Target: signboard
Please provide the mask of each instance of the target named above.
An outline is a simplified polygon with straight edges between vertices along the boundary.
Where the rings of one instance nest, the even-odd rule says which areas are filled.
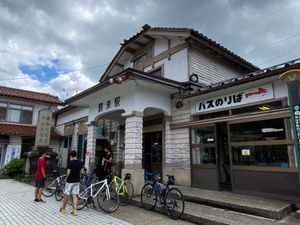
[[[245,156],[250,156],[250,149],[242,149],[242,155]]]
[[[105,102],[100,102],[98,105],[98,112],[102,112],[111,110],[112,109],[120,107],[121,97],[119,96],[117,97],[113,98],[115,99],[110,99]]]
[[[16,158],[20,158],[21,152],[21,145],[11,144],[7,145],[7,147],[5,161],[4,165],[5,165],[11,161],[11,160]]]
[[[52,115],[52,111],[49,109],[43,109],[39,111],[39,117],[37,126],[35,142],[35,146],[49,146],[50,141],[51,125]]]
[[[265,100],[273,99],[274,97],[273,89],[271,84],[267,85],[264,85],[256,88],[250,89],[244,91],[236,92],[231,94],[205,100],[196,102],[196,112],[206,112],[214,110],[227,108],[245,104],[257,102]]]
[[[290,108],[292,115],[291,119],[292,119],[293,132],[295,141],[294,143],[296,156],[296,160],[298,169],[298,179],[300,183],[300,157],[299,159],[300,152],[300,81],[297,80],[293,80],[288,82],[289,99],[290,103]]]

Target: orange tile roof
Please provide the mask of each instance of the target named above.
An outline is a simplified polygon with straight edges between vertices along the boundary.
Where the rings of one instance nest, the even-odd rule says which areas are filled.
[[[63,102],[56,96],[55,96],[45,93],[36,92],[25,90],[15,88],[0,86],[0,96],[16,97],[18,98],[34,100],[44,102],[58,104],[62,104]]]
[[[36,127],[34,126],[19,125],[13,124],[1,124],[0,122],[0,135],[12,135],[27,136],[31,136],[31,137],[36,135]],[[59,137],[61,136],[58,132],[53,129],[51,129],[51,137]]]

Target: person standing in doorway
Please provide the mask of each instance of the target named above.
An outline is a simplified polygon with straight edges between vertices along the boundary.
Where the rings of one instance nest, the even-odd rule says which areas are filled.
[[[99,179],[100,178],[103,176],[101,175],[102,169],[102,165],[103,157],[105,156],[105,152],[103,146],[99,145],[101,146],[96,146],[96,170],[95,168],[96,175]]]
[[[42,192],[45,185],[46,175],[46,153],[45,151],[41,151],[39,154],[39,158],[37,162],[37,167],[35,175],[35,188],[36,186],[35,193],[35,197],[34,201],[37,202],[41,202],[45,203],[45,202],[41,197]]]
[[[108,145],[106,148],[105,146],[104,152],[105,150],[105,154],[103,158],[102,167],[102,179],[104,179],[107,175],[111,174],[112,170],[112,166],[113,154],[111,149]]]
[[[80,186],[80,176],[83,172],[83,166],[84,166],[83,162],[77,159],[77,153],[74,149],[70,154],[70,160],[67,167],[67,178],[64,193],[63,205],[60,209],[61,214],[66,212],[66,207],[68,200],[69,196],[72,195],[73,203],[73,209],[71,213],[75,216],[79,215],[78,214],[77,209],[77,202],[78,200],[77,195],[79,194]]]

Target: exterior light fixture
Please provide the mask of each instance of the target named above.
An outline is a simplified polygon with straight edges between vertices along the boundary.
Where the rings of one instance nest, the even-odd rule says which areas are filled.
[[[198,83],[199,81],[198,75],[196,74],[192,74],[190,77],[190,81]]]
[[[259,106],[259,109],[264,111],[269,110],[270,110],[270,107],[265,106],[261,106],[260,108]]]
[[[176,108],[178,109],[182,107],[183,106],[183,102],[180,100],[176,102]]]

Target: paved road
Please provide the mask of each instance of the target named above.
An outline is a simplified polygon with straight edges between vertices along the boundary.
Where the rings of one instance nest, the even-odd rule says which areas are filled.
[[[33,201],[34,187],[29,185],[12,180],[6,179],[0,179],[0,225],[4,224],[11,225],[64,225],[68,224],[77,225],[92,225],[96,224],[113,225],[127,225],[131,224],[146,225],[154,224],[159,225],[178,225],[182,224],[189,225],[191,223],[180,220],[170,220],[167,216],[130,205],[124,207],[120,206],[118,210],[111,214],[105,214],[99,209],[95,210],[90,208],[86,208],[79,211],[79,215],[76,217],[70,214],[71,210],[71,206],[68,206],[66,214],[60,214],[59,209],[62,203],[56,201],[54,197],[46,198],[44,197],[47,203],[37,203]]]
[[[71,212],[71,206],[68,206],[66,214],[60,214],[59,209],[62,203],[56,201],[54,197],[44,198],[47,203],[38,203],[33,201],[34,187],[11,180],[0,180],[0,225],[4,224],[7,225],[65,225],[69,224],[76,225],[92,225],[96,224],[115,225],[128,225],[131,224],[113,217],[110,215],[90,209],[85,209],[79,212],[79,215],[75,217],[69,213]]]

